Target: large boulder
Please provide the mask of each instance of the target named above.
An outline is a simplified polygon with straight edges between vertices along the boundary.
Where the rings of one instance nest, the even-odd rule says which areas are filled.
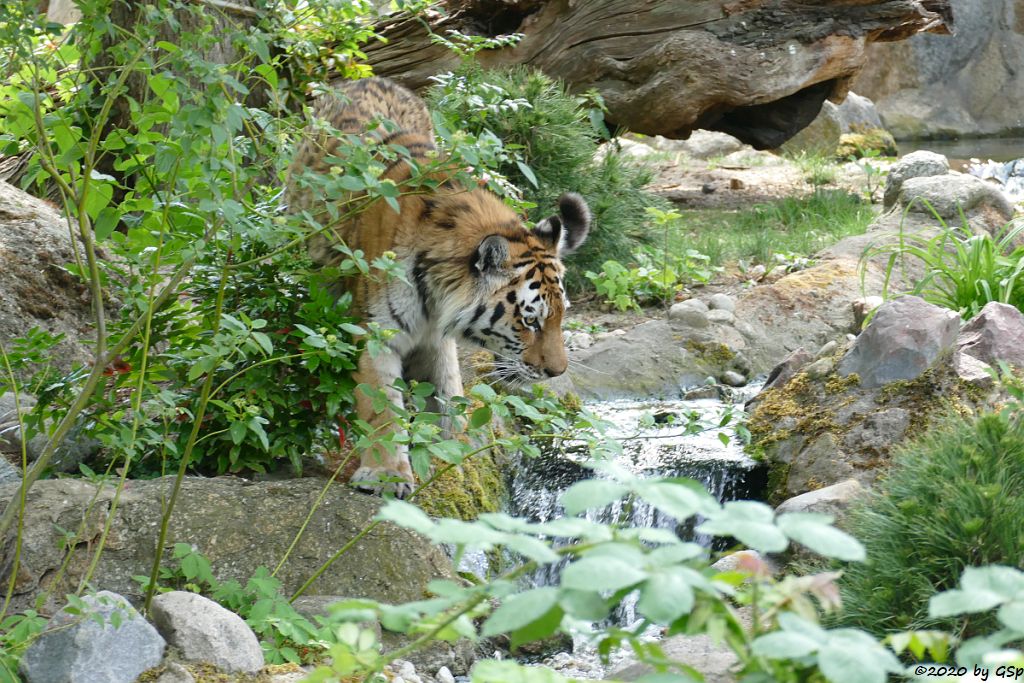
[[[184,479],[168,531],[165,562],[173,543],[188,543],[209,558],[217,579],[246,581],[258,566],[276,567],[311,511],[315,508],[305,532],[277,575],[287,593],[296,590],[338,550],[371,522],[381,504],[381,499],[356,492],[341,484],[332,485],[318,506],[317,501],[326,481],[312,478],[255,483],[235,478],[189,478]],[[114,488],[79,480],[40,480],[30,490],[27,501],[20,567],[11,609],[30,607],[41,591],[58,596],[75,590],[90,562],[114,496]],[[362,538],[314,582],[309,592],[375,599],[395,603],[422,599],[430,579],[455,577],[448,558],[419,535],[389,524],[381,524]],[[101,559],[91,580],[94,586],[123,594],[136,603],[143,595],[133,576],[150,574],[161,511],[174,481],[170,477],[156,480],[128,482],[122,492]],[[14,554],[14,537],[6,539],[0,552],[0,580],[7,580]],[[64,572],[58,571],[66,558],[64,529],[75,531],[84,524],[84,532],[70,547],[75,549]],[[17,485],[0,486],[0,506],[19,492]]]
[[[960,316],[955,312],[929,303],[915,296],[903,296],[882,306],[838,366],[840,376],[858,375],[861,386],[868,388],[879,387],[894,381],[915,379],[932,366],[938,358],[949,353],[955,344],[960,326]]]
[[[803,153],[830,157],[835,155],[845,135],[863,135],[869,131],[879,131],[883,128],[879,115],[870,99],[852,92],[839,104],[828,101],[823,103],[821,110],[812,122],[783,145],[780,150],[787,153]]]
[[[958,353],[972,358],[994,368],[1001,361],[1018,368],[1024,368],[1024,315],[1016,307],[997,302],[990,302],[983,307],[981,311],[964,326],[957,340]]]
[[[90,350],[81,340],[91,334],[92,320],[89,291],[82,280],[64,267],[75,262],[75,250],[82,247],[72,242],[68,223],[54,207],[0,180],[0,339],[10,352],[13,339],[24,337],[31,328],[37,327],[53,335],[64,335],[56,347],[52,360],[57,367],[65,370],[76,364],[88,363],[92,357]]]
[[[973,137],[1001,134],[1017,134],[1024,125],[1020,104],[1024,97],[1024,82],[1019,75],[1019,65],[1024,63],[1024,14],[1019,0],[957,0],[954,9],[956,31],[953,36],[918,35],[901,42],[874,43],[867,48],[868,60],[853,84],[853,89],[873,99],[887,128],[899,139]]]
[[[19,670],[26,683],[133,683],[141,673],[161,663],[166,643],[157,631],[122,596],[105,590],[82,598],[83,612],[66,606],[52,617],[43,632],[26,651],[21,661]]]

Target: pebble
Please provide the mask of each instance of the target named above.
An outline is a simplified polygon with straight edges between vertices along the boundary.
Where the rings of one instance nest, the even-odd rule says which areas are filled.
[[[723,310],[733,312],[735,309],[735,300],[727,294],[721,293],[717,293],[708,298],[708,304],[711,310]]]
[[[700,310],[693,307],[683,307],[682,304],[674,304],[669,311],[669,320],[681,323],[691,328],[705,328],[709,326],[709,313]]]
[[[455,683],[455,679],[447,666],[443,666],[436,672],[435,677],[437,683]]]
[[[825,357],[817,360],[806,366],[805,371],[810,378],[815,379],[820,379],[830,374],[836,368],[833,359]]]
[[[838,346],[838,341],[833,340],[823,345],[818,351],[815,357],[818,358],[823,358],[832,355],[836,350]]]

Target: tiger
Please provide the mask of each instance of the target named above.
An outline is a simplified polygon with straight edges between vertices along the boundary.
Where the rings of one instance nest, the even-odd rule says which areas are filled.
[[[427,381],[435,386],[435,405],[444,406],[452,397],[464,394],[457,353],[458,339],[490,351],[495,356],[493,374],[504,383],[523,384],[562,375],[568,364],[561,323],[569,302],[565,292],[563,257],[582,246],[591,228],[591,210],[579,194],[568,192],[559,197],[557,212],[528,229],[524,219],[492,192],[478,186],[462,187],[446,172],[435,178],[434,190],[400,194],[397,213],[383,201],[373,202],[354,217],[340,220],[306,238],[309,255],[316,266],[336,266],[345,256],[335,247],[341,241],[351,250],[361,249],[368,263],[385,254],[394,258],[404,278],[351,277],[336,284],[350,295],[354,314],[395,333],[377,355],[362,351],[354,373],[355,382],[382,390],[393,405],[402,406],[402,393],[394,385],[396,379]],[[314,217],[320,225],[329,225],[328,200],[302,180],[306,173],[329,174],[343,134],[363,135],[376,144],[408,149],[408,155],[388,162],[381,177],[399,185],[437,156],[432,119],[424,101],[408,89],[384,78],[373,77],[350,82],[317,97],[312,115],[329,126],[310,124],[288,171],[284,200],[288,211]],[[414,491],[415,481],[405,444],[389,449],[380,444],[364,450],[350,482],[362,490],[379,494],[388,490],[401,499]],[[356,413],[378,433],[398,429],[393,411],[375,412],[370,396],[356,390]],[[452,438],[453,425],[446,421],[442,427],[442,438]]]

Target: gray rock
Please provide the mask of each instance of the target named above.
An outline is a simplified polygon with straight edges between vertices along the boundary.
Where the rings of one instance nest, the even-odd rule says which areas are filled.
[[[36,400],[30,395],[19,393],[16,398],[14,392],[6,392],[0,396],[0,453],[11,453],[20,456],[22,448],[22,440],[20,424],[17,408],[19,405],[23,414],[36,405]]]
[[[677,141],[674,147],[692,157],[700,159],[707,159],[713,157],[720,157],[738,151],[750,148],[736,138],[724,133],[702,130],[695,130],[686,141]],[[663,148],[664,144],[658,144],[659,148]]]
[[[82,426],[78,425],[72,428],[61,444],[57,447],[51,460],[50,466],[55,472],[78,473],[80,464],[88,461],[100,451],[102,445],[100,441],[84,434]],[[49,437],[41,434],[34,437],[29,441],[28,448],[29,457],[34,460],[43,452]]]
[[[195,683],[195,679],[191,673],[184,667],[180,664],[176,662],[169,662],[161,674],[156,680],[156,683]]]
[[[711,568],[719,572],[747,571],[753,573],[760,567],[764,567],[764,559],[758,551],[748,549],[729,553],[711,564]]]
[[[735,315],[730,310],[722,309],[713,309],[706,314],[706,318],[710,323],[732,325],[735,321]]]
[[[839,519],[852,502],[862,496],[865,490],[859,481],[855,479],[849,479],[844,481],[790,498],[785,501],[776,508],[776,513],[780,514],[796,512],[810,512],[827,514]]]
[[[697,310],[704,313],[708,312],[710,308],[707,303],[699,299],[693,298],[675,303],[670,309],[670,313],[672,309],[678,310],[691,309]]]
[[[732,387],[741,387],[746,385],[748,380],[745,376],[738,372],[730,370],[723,373],[721,377],[722,383]]]
[[[683,306],[685,302],[675,304],[670,308],[668,316],[670,321],[692,328],[702,329],[708,327],[710,323],[709,318],[709,312],[704,312],[693,306]]]
[[[763,390],[785,386],[793,376],[800,372],[804,366],[812,360],[812,356],[802,347],[799,347],[786,356],[777,366],[771,370],[768,376]]]
[[[821,379],[832,373],[835,368],[835,363],[832,358],[824,357],[816,360],[805,367],[804,370],[812,379]]]
[[[259,565],[276,566],[312,510],[316,510],[288,561],[277,574],[286,594],[296,590],[347,541],[371,522],[382,504],[378,497],[361,494],[339,483],[331,487],[317,506],[325,482],[315,477],[278,482],[251,482],[231,477],[209,479],[186,477],[182,484],[175,514],[170,518],[168,543],[189,543],[208,558],[219,581],[233,579],[245,582]],[[39,592],[60,595],[74,591],[87,565],[87,549],[99,539],[115,488],[74,479],[38,480],[28,493],[21,572],[11,609],[20,611],[32,605]],[[425,539],[410,531],[386,523],[374,529],[319,577],[313,589],[321,593],[369,598],[395,604],[421,599],[430,580],[456,578],[448,558]],[[160,524],[162,505],[173,483],[173,477],[146,481],[134,480],[122,492],[103,553],[91,582],[99,588],[117,591],[138,603],[143,593],[131,576],[148,573],[154,560],[153,530]],[[67,559],[62,547],[63,529],[77,529],[85,518],[84,531],[60,583],[52,580]],[[18,493],[17,485],[0,486],[0,507]]]
[[[858,374],[862,386],[868,388],[878,387],[897,380],[912,380],[928,369],[937,358],[953,348],[959,328],[960,318],[955,312],[930,304],[915,296],[904,296],[889,302],[881,307],[868,326],[857,338],[849,351],[839,364],[838,371],[844,377],[854,373]]]
[[[833,434],[826,432],[815,439],[794,458],[791,464],[785,488],[779,493],[790,496],[805,492],[810,482],[822,483],[851,478],[856,474],[851,462],[842,458],[838,441]]]
[[[570,331],[565,333],[564,338],[564,342],[567,349],[572,350],[590,348],[594,342],[594,338],[590,333],[582,331]]]
[[[990,302],[972,319],[963,327],[956,342],[958,351],[994,367],[1000,359],[1013,366],[1024,368],[1024,315],[1014,306],[996,302]]]
[[[954,356],[954,368],[959,379],[974,386],[984,389],[991,388],[994,384],[993,369],[990,365],[960,351],[957,351]]]
[[[859,455],[860,459],[867,460],[871,455],[886,453],[895,445],[903,440],[910,426],[911,414],[905,409],[898,406],[870,414],[845,435],[843,443],[847,452]]]
[[[436,672],[435,677],[437,683],[455,683],[454,677],[448,667],[443,666]]]
[[[736,302],[731,296],[723,293],[717,293],[709,297],[707,305],[711,310],[725,310],[731,312],[735,310]]]
[[[209,599],[195,593],[183,591],[174,591],[156,596],[152,602],[151,617],[156,627],[169,644],[177,648],[185,660],[209,663],[226,672],[238,672],[255,673],[264,666],[264,657],[257,637],[241,617]]]
[[[901,206],[909,206],[910,211],[931,216],[933,210],[942,218],[956,223],[960,221],[961,211],[969,216],[978,212],[988,212],[998,217],[1003,222],[1009,221],[1013,215],[1013,206],[1001,188],[971,175],[951,173],[946,175],[910,178],[903,182],[898,195],[898,201]]]
[[[889,168],[883,198],[883,203],[886,208],[894,206],[904,183],[909,179],[914,178],[934,176],[943,176],[949,173],[949,164],[945,156],[932,152],[921,150],[906,155]]]
[[[126,598],[108,591],[101,591],[83,598],[89,612],[82,615],[68,613],[67,606],[51,618],[44,633],[29,647],[22,658],[19,670],[26,683],[132,683],[143,672],[160,664],[166,644],[156,629],[132,608]],[[95,620],[95,616],[102,617],[102,625]],[[115,628],[114,621],[120,621]]]
[[[781,150],[788,154],[795,154],[804,153],[817,156],[831,156],[835,154],[841,135],[845,132],[839,117],[837,104],[825,100],[819,113],[811,123],[782,145]]]
[[[842,133],[849,133],[867,129],[880,129],[884,126],[873,101],[866,97],[850,91],[842,103],[838,104],[836,112]]]
[[[21,469],[10,463],[4,456],[0,455],[0,485],[11,483],[19,483],[21,480]]]
[[[824,358],[832,355],[838,347],[838,343],[836,340],[832,340],[821,346],[815,355],[816,359]]]

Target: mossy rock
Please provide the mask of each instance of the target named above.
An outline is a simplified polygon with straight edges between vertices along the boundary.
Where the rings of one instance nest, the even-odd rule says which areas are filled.
[[[868,156],[876,156],[890,157],[899,155],[895,140],[888,131],[878,128],[862,128],[840,136],[840,141],[836,151],[836,157],[840,159],[861,158]]]
[[[460,466],[451,469],[441,475],[416,497],[416,503],[428,514],[434,517],[454,518],[469,521],[476,519],[482,513],[498,511],[506,491],[503,477],[500,468],[490,451],[475,455]]]

